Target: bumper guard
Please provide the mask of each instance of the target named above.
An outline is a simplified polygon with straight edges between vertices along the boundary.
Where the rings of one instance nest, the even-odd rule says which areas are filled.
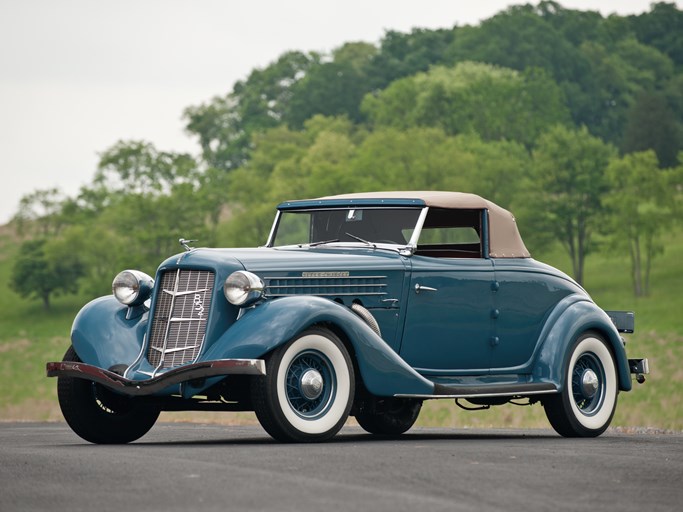
[[[638,359],[629,359],[628,361],[631,374],[635,374],[637,383],[641,384],[645,382],[645,375],[650,374],[649,363],[648,358],[642,358]]]

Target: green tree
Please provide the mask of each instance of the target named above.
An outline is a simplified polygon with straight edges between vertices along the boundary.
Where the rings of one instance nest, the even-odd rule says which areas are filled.
[[[524,181],[528,176],[528,171],[531,166],[531,158],[525,147],[518,143],[506,140],[486,142],[476,135],[467,135],[451,138],[450,144],[453,148],[453,154],[459,154],[468,155],[469,165],[461,171],[464,181],[460,190],[476,193],[506,208],[511,208],[515,200],[522,194]]]
[[[610,212],[609,219],[613,241],[616,247],[628,252],[631,263],[631,273],[634,295],[638,297],[648,295],[650,288],[650,275],[653,259],[664,250],[661,236],[669,230],[675,220],[674,205],[676,197],[675,170],[659,170],[657,156],[652,150],[630,154],[612,161],[607,169],[610,190],[603,200]]]
[[[118,233],[99,218],[95,218],[67,227],[60,238],[61,246],[69,249],[72,258],[76,254],[81,265],[82,273],[78,284],[79,290],[92,297],[102,296],[111,292],[111,285],[114,278],[118,273],[126,268],[138,268],[152,275],[158,261],[152,266],[143,266],[137,246],[130,244],[127,238]]]
[[[636,16],[629,16],[628,19],[639,41],[655,48],[669,56],[679,68],[683,65],[683,11],[679,10],[675,3],[659,2],[652,4],[650,11]]]
[[[564,18],[567,12],[557,4],[543,2],[537,7],[530,4],[513,6],[482,22],[479,26],[462,28],[458,30],[447,53],[448,62],[455,63],[469,60],[488,63],[521,71],[530,68],[542,68],[547,70],[558,83],[575,80],[585,70],[585,62],[577,48],[550,22],[551,18]],[[579,36],[575,31],[574,36]]]
[[[58,243],[42,238],[26,241],[20,246],[19,253],[12,269],[10,280],[10,288],[22,297],[29,298],[36,298],[41,300],[45,310],[50,309],[50,299],[54,295],[78,292],[78,280],[83,272],[82,265],[76,254],[69,257],[54,257],[54,252],[60,252]]]
[[[315,53],[287,52],[265,68],[253,70],[246,80],[237,82],[230,93],[224,96],[216,97],[204,104],[188,107],[184,113],[187,131],[198,138],[202,151],[203,159],[209,166],[223,170],[232,170],[244,165],[249,158],[252,147],[252,135],[281,125],[292,95],[292,87],[306,76],[310,69],[320,65],[320,56]]]
[[[333,60],[311,68],[306,76],[291,87],[291,96],[283,118],[289,126],[299,129],[303,127],[305,121],[317,114],[328,116],[345,116],[355,122],[361,122],[360,104],[364,95],[370,91],[371,86],[368,76],[373,56],[377,53],[376,46],[366,43],[347,43],[333,52]]]
[[[261,133],[256,133],[253,140],[254,148],[250,160],[243,166],[230,173],[230,185],[231,201],[228,222],[218,230],[219,244],[231,247],[250,246],[263,244],[272,224],[273,216],[273,206],[284,200],[302,196],[304,190],[298,190],[289,195],[290,188],[281,189],[272,185],[271,177],[275,174],[291,174],[292,182],[300,182],[297,175],[299,164],[311,142],[307,133],[291,130],[283,125]]]
[[[188,154],[159,151],[152,144],[141,141],[119,141],[101,154],[97,172],[93,181],[95,186],[100,190],[105,189],[112,195],[129,194],[158,194],[169,193],[173,187],[183,183],[196,183],[198,175],[197,164],[192,156]]]
[[[16,214],[13,216],[12,221],[16,228],[18,233],[22,235],[32,235],[44,237],[53,236],[59,233],[62,227],[64,219],[61,214],[62,206],[66,199],[58,188],[51,188],[47,189],[38,189],[31,193],[23,196],[20,201],[19,208]]]
[[[586,41],[581,46],[581,52],[590,67],[580,79],[580,90],[573,97],[582,103],[575,111],[574,122],[586,124],[590,132],[618,145],[621,140],[628,113],[642,92],[655,90],[657,86],[662,85],[672,76],[673,66],[670,59],[653,48],[642,45],[632,38],[623,38],[616,42],[604,45],[593,41]]]
[[[575,131],[559,125],[542,135],[534,152],[531,177],[527,185],[528,194],[524,205],[526,212],[524,225],[531,241],[535,232],[551,234],[553,238],[561,243],[571,259],[574,278],[581,284],[584,279],[584,258],[596,249],[595,234],[600,232],[604,225],[602,199],[610,188],[604,171],[616,152],[612,146],[591,135],[585,127]]]
[[[678,163],[677,158],[678,152],[683,146],[683,131],[680,124],[677,120],[673,111],[668,104],[664,94],[658,93],[642,92],[634,104],[628,111],[621,150],[625,153],[631,153],[651,149],[655,151],[661,167],[673,167]]]
[[[416,126],[433,126],[442,128],[449,135],[464,133],[477,133],[485,140],[513,140],[531,147],[540,133],[554,124],[569,122],[569,113],[564,103],[564,97],[558,86],[542,70],[529,70],[522,73],[509,69],[471,62],[463,62],[452,68],[434,67],[430,71],[396,81],[379,94],[366,96],[363,103],[363,109],[375,126],[390,126],[404,129]]]
[[[402,33],[395,31],[387,31],[381,41],[379,52],[374,56],[371,66],[371,83],[373,91],[383,89],[395,80],[422,72],[426,72],[431,66],[445,63],[445,53],[455,36],[457,29],[444,29],[432,30],[416,28],[408,33]]]

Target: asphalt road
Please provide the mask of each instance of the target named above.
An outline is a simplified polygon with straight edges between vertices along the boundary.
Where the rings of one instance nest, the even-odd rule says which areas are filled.
[[[64,424],[0,423],[0,511],[202,511],[207,510],[340,511],[514,511],[518,510],[659,511],[681,510],[683,503],[683,434],[626,434],[610,432],[594,440],[564,440],[549,430],[475,430],[415,429],[397,440],[376,439],[356,427],[345,427],[333,441],[317,445],[276,444],[258,427],[182,424],[158,424],[138,442],[121,446],[95,446],[82,441]]]

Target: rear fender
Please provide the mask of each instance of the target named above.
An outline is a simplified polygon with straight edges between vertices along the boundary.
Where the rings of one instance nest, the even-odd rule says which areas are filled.
[[[123,364],[128,366],[134,362],[140,353],[147,327],[149,314],[145,307],[142,314],[130,319],[126,319],[131,308],[120,303],[112,296],[105,296],[94,300],[84,306],[74,319],[71,332],[71,339],[74,349],[82,362],[105,369],[109,369],[114,365]]]
[[[434,384],[421,376],[404,361],[361,319],[345,306],[320,297],[298,296],[270,300],[248,310],[203,354],[202,359],[257,359],[287,342],[310,326],[318,324],[331,324],[341,331],[352,346],[364,384],[371,393],[380,396],[390,396],[396,394],[433,394]]]
[[[569,352],[573,344],[580,335],[588,331],[594,331],[601,335],[610,347],[615,359],[616,370],[618,375],[619,389],[623,391],[629,391],[632,386],[627,356],[620,336],[609,317],[603,310],[584,296],[578,294],[569,296],[562,300],[551,314],[541,334],[541,347],[533,369],[533,376],[535,381],[550,382],[556,385],[560,391],[564,388],[565,379],[563,374],[570,356]]]

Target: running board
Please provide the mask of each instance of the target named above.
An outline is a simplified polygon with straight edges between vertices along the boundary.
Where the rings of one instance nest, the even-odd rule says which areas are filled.
[[[511,384],[479,386],[450,386],[439,384],[434,384],[434,394],[396,394],[395,397],[400,398],[409,398],[432,399],[478,398],[489,397],[524,396],[557,393],[558,389],[554,384],[548,383],[531,383],[529,384]]]

